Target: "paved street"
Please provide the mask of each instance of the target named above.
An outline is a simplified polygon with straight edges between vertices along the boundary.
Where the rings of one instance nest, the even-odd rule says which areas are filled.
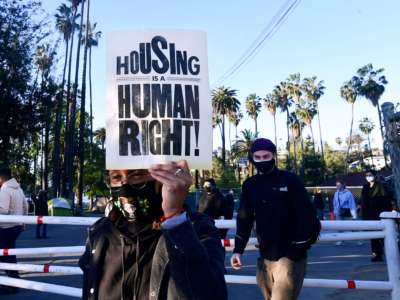
[[[337,247],[331,243],[320,243],[313,248],[310,254],[307,277],[312,278],[341,279],[380,280],[387,280],[386,265],[382,263],[371,263],[369,256],[369,241],[360,246],[355,242],[346,242],[344,246]],[[86,227],[80,226],[69,226],[55,225],[49,226],[49,239],[39,240],[34,239],[34,226],[30,225],[17,242],[19,247],[73,246],[83,245],[86,237]],[[389,300],[389,292],[364,291],[304,288],[301,294],[300,300],[328,299],[347,300],[362,299]],[[46,282],[71,286],[80,287],[80,276],[64,276],[48,274],[31,274],[21,274],[24,279]],[[243,285],[229,285],[229,299],[236,300],[250,299],[255,300],[263,300],[257,286]],[[10,296],[1,296],[1,300],[16,300],[29,299],[52,300],[56,299],[63,300],[70,300],[75,298],[25,290],[21,290],[19,294]],[[246,275],[255,275],[255,269],[256,259],[258,255],[257,251],[250,251],[245,254],[244,260],[245,266],[240,272],[234,272],[229,266],[229,252],[226,261],[227,268],[229,274]],[[21,262],[42,264],[46,263],[70,266],[76,266],[77,259],[72,257],[51,259],[42,258],[34,259],[20,259]]]

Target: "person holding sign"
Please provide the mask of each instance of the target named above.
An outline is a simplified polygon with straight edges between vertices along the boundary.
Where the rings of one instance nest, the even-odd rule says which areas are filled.
[[[115,300],[126,299],[223,299],[227,299],[227,291],[224,276],[224,252],[217,229],[210,218],[204,214],[187,212],[183,205],[192,180],[186,160],[154,165],[147,170],[110,170],[110,182],[117,197],[107,216],[96,222],[90,229],[85,252],[79,262],[84,273],[83,292],[83,299]]]
[[[250,160],[255,166],[259,173],[245,180],[242,187],[242,194],[237,219],[237,231],[235,239],[235,246],[231,260],[232,267],[237,270],[243,265],[241,256],[245,249],[255,220],[260,253],[260,257],[257,266],[257,281],[266,300],[296,300],[301,290],[306,270],[307,260],[307,251],[318,238],[321,226],[307,192],[300,180],[295,174],[278,169],[276,165],[276,146],[268,139],[259,138],[253,142],[249,156]]]

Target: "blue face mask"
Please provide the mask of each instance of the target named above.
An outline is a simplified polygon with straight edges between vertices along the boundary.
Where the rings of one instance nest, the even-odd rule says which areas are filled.
[[[254,165],[258,171],[259,172],[264,174],[268,174],[272,172],[274,170],[275,166],[275,160],[273,157],[271,160],[263,161],[253,161]]]

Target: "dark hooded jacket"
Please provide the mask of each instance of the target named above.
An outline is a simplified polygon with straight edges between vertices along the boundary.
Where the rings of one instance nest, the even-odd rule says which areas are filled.
[[[361,195],[361,212],[363,220],[380,220],[380,214],[385,211],[390,211],[395,208],[393,198],[394,200],[393,194],[380,182],[375,182],[371,188],[368,182],[363,187]]]
[[[196,300],[227,299],[227,291],[224,276],[224,253],[219,236],[218,231],[209,217],[203,214],[195,213],[188,213],[188,220],[172,229],[164,230],[154,230],[151,225],[140,227],[123,224],[116,226],[107,218],[103,218],[94,224],[90,229],[85,252],[81,258],[79,264],[84,273],[83,292],[83,299],[132,300],[159,299],[173,300],[177,299],[188,300]]]

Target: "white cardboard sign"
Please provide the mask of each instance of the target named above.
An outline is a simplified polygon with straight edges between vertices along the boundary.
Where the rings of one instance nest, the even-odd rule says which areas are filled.
[[[106,147],[106,169],[147,169],[151,164],[186,159],[191,169],[210,169],[212,157],[212,131],[211,118],[212,110],[209,87],[206,33],[201,31],[177,30],[139,30],[135,31],[110,33],[107,37],[107,96]]]

